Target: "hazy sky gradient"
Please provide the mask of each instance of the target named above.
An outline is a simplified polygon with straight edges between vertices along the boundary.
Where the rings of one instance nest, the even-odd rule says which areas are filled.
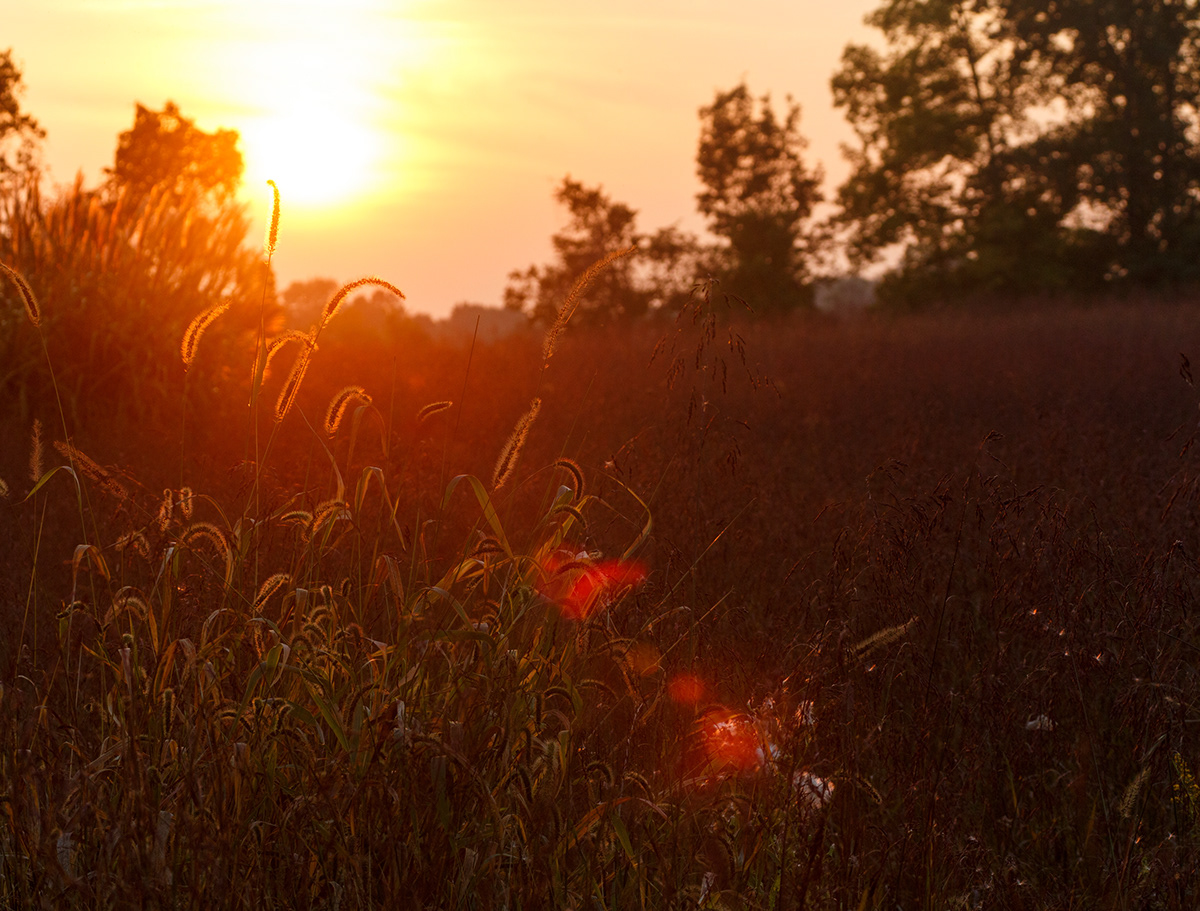
[[[11,47],[25,77],[24,105],[46,128],[45,159],[56,182],[69,182],[80,168],[92,184],[112,160],[117,134],[132,124],[135,101],[159,110],[169,98],[203,128],[230,127],[242,133],[247,165],[245,196],[260,226],[269,202],[268,176],[280,183],[284,208],[276,266],[281,282],[321,275],[343,280],[377,273],[406,289],[410,310],[444,314],[457,301],[499,304],[508,271],[549,258],[549,236],[563,221],[550,196],[564,174],[604,187],[611,196],[636,208],[644,231],[674,222],[697,231],[695,166],[699,107],[744,78],[754,94],[771,93],[779,111],[790,93],[802,106],[801,131],[810,139],[809,162],[822,162],[831,187],[847,173],[838,148],[851,134],[831,103],[829,79],[847,42],[873,40],[861,21],[879,0],[685,0],[612,0],[602,5],[536,0],[0,0],[0,48]]]

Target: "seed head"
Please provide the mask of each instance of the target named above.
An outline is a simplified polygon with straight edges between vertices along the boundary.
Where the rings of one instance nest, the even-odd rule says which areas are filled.
[[[327,409],[324,424],[324,429],[329,436],[335,435],[346,412],[353,401],[357,400],[367,405],[371,405],[372,399],[361,386],[352,385],[342,388],[331,400]]]
[[[200,339],[207,327],[229,308],[231,301],[225,300],[205,310],[194,318],[185,332],[181,344],[181,355],[185,370],[190,366],[195,357]]]
[[[35,418],[32,429],[30,455],[30,480],[36,484],[41,478],[43,474],[43,462],[44,454],[43,450],[42,427],[40,419]]]
[[[566,326],[576,309],[583,294],[601,272],[613,262],[636,251],[636,244],[627,248],[611,252],[588,267],[576,282],[558,312],[556,319],[547,332],[544,341],[544,356],[547,361],[553,356],[559,336]]]
[[[332,318],[350,293],[356,289],[368,285],[374,285],[384,288],[402,300],[406,297],[399,288],[383,279],[375,276],[368,276],[351,282],[341,287],[324,307],[316,328],[316,333],[322,330]]]
[[[0,263],[0,267],[17,289],[21,297],[29,320],[34,327],[40,327],[41,317],[40,308],[33,292],[28,283],[20,273],[3,263]]]
[[[417,420],[419,424],[424,422],[428,419],[441,412],[448,409],[452,406],[453,402],[449,400],[445,400],[428,404],[420,409],[417,415]]]
[[[269,224],[265,250],[268,261],[276,251],[280,210],[280,196],[278,188],[274,180],[268,180],[267,184],[272,188],[273,196],[272,214]]]
[[[508,481],[515,470],[516,464],[530,429],[540,410],[541,404],[540,398],[534,398],[531,402],[529,410],[518,421],[501,452],[494,471],[492,482],[493,490],[499,490]]]

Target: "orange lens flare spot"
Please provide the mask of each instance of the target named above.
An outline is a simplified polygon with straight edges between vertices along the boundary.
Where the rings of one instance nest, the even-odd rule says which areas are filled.
[[[564,616],[574,620],[584,620],[609,602],[613,595],[625,588],[641,584],[646,579],[646,569],[638,561],[608,560],[595,563],[588,561],[586,553],[575,558],[560,552],[550,555],[543,563],[543,581],[539,589],[543,596],[558,604]]]
[[[670,699],[679,705],[695,706],[705,698],[708,688],[696,674],[684,673],[673,677],[667,685],[667,692]]]
[[[746,715],[737,715],[726,710],[706,714],[700,729],[700,736],[713,771],[737,774],[757,771],[766,763],[767,757],[762,738],[750,717]]]
[[[707,712],[701,720],[697,730],[705,769],[702,781],[760,773],[776,758],[777,749],[770,741],[754,718],[744,713],[736,713],[726,708]]]

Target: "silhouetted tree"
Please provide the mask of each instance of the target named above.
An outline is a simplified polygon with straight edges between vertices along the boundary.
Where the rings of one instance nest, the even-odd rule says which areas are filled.
[[[726,243],[716,251],[715,269],[729,291],[747,300],[758,311],[780,311],[811,303],[811,262],[820,244],[807,224],[815,204],[820,201],[820,169],[808,169],[802,157],[806,144],[798,129],[800,108],[789,99],[786,116],[778,120],[767,95],[755,102],[744,83],[728,91],[718,92],[712,105],[700,108],[701,130],[697,160],[699,177],[705,189],[698,195],[698,210],[709,219],[709,229]]]
[[[120,134],[113,167],[107,170],[110,187],[127,192],[139,200],[155,187],[160,188],[179,198],[190,193],[224,202],[231,198],[240,183],[243,170],[243,159],[238,147],[238,134],[235,130],[219,129],[211,133],[198,129],[192,120],[184,117],[173,102],[167,101],[161,113],[136,104],[133,128]]]
[[[843,108],[859,139],[849,154],[853,172],[838,194],[853,259],[868,262],[890,247],[903,250],[900,265],[884,288],[907,298],[954,296],[970,292],[1084,289],[1125,278],[1148,282],[1195,277],[1200,159],[1193,137],[1197,128],[1197,11],[1194,4],[1159,0],[1060,0],[1051,4],[1029,0],[888,0],[866,20],[883,32],[887,49],[849,45],[832,83],[836,105]]]
[[[681,279],[695,250],[695,240],[674,228],[666,228],[648,236],[637,232],[635,209],[611,199],[600,186],[589,187],[566,176],[555,192],[555,198],[568,212],[568,224],[551,238],[557,261],[553,263],[511,272],[504,297],[505,308],[525,312],[537,321],[552,322],[577,280],[587,268],[613,251],[638,246],[638,252],[614,261],[595,278],[579,302],[572,323],[595,324],[643,317],[651,307],[670,306],[676,299],[681,285],[689,289],[694,275]]]
[[[12,58],[12,49],[0,52],[0,176],[10,175],[17,171],[32,168],[35,141],[44,137],[44,132],[32,116],[21,110],[19,97],[23,89],[22,73]],[[15,151],[8,151],[15,144]]]
[[[1144,283],[1200,278],[1200,44],[1200,8],[1189,0],[1072,0],[1049,4],[1027,0],[1008,0],[1000,6],[1016,45],[1033,61],[1034,85],[1042,105],[1057,105],[1070,113],[1037,137],[1021,160],[1028,170],[1046,169],[1059,178],[1060,194],[1069,199],[1070,187],[1079,192],[1076,204],[1104,234],[1100,247],[1109,276]]]

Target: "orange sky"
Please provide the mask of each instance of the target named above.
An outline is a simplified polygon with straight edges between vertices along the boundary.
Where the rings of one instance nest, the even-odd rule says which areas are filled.
[[[268,176],[279,182],[283,199],[280,247],[275,260],[281,283],[322,275],[342,281],[377,273],[407,291],[409,309],[443,315],[458,301],[499,304],[508,271],[549,259],[549,236],[562,222],[550,194],[565,173],[589,184],[601,183],[613,198],[637,208],[644,231],[675,222],[696,231],[694,163],[699,107],[744,78],[755,95],[770,91],[779,110],[787,93],[800,101],[810,162],[821,161],[832,183],[846,174],[837,146],[851,135],[830,102],[829,80],[846,42],[872,39],[861,19],[879,0],[610,0],[603,4],[575,4],[554,0],[0,0],[0,48],[11,47],[25,77],[24,107],[47,129],[44,157],[56,182],[68,182],[80,168],[93,183],[111,161],[117,134],[131,125],[135,100],[157,109],[170,98],[203,128],[229,127],[241,132],[247,167],[244,197],[258,215],[269,205]]]

